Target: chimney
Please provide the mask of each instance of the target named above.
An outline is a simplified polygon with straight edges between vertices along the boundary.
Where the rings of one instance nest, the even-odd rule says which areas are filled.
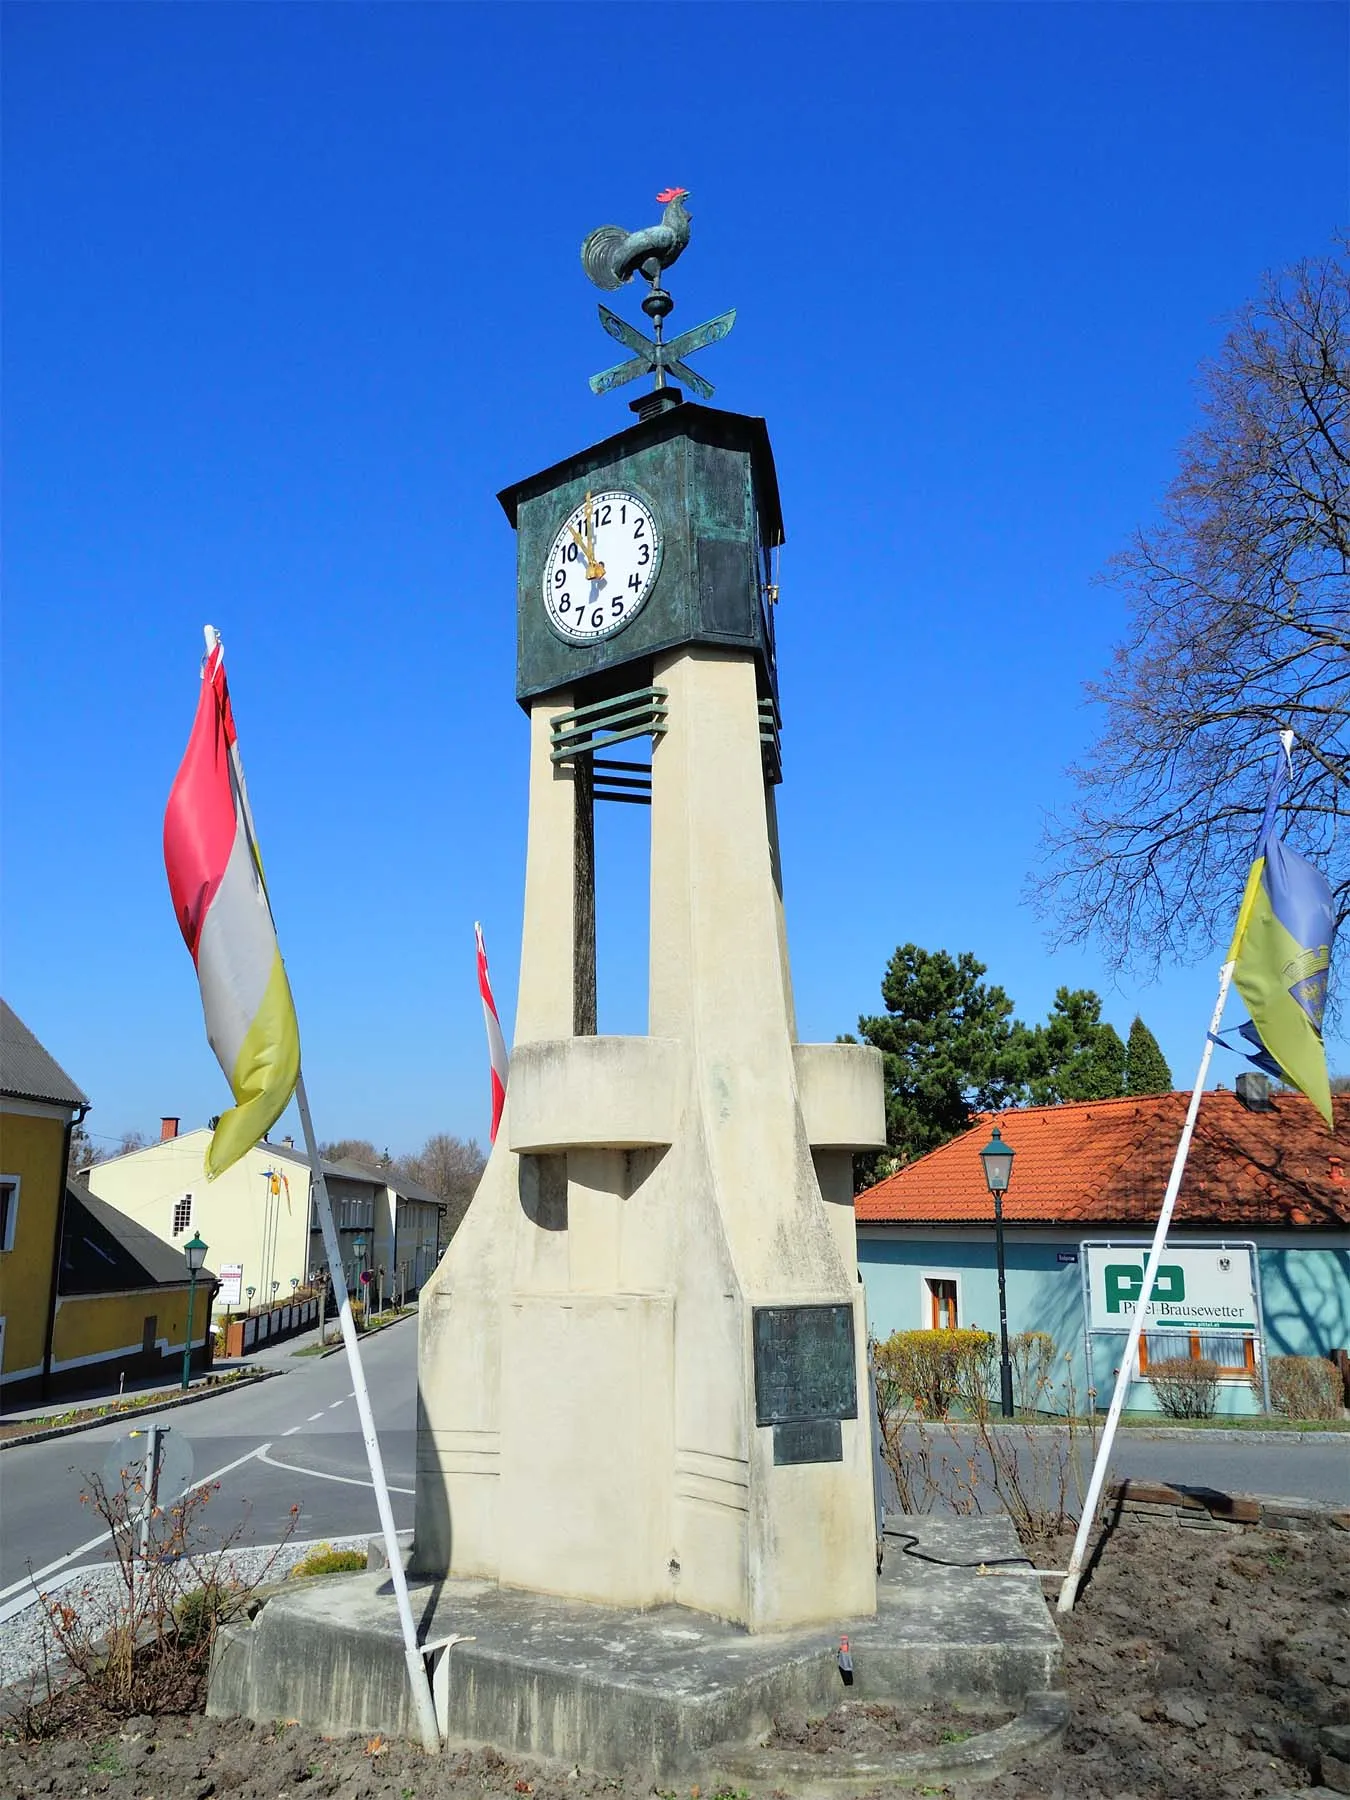
[[[161,1132],[160,1141],[165,1142],[176,1138],[179,1133],[180,1118],[172,1116],[161,1116]]]
[[[1234,1084],[1237,1097],[1247,1110],[1255,1112],[1275,1111],[1275,1107],[1271,1095],[1271,1085],[1267,1076],[1256,1072],[1244,1072],[1237,1076]]]
[[[294,1148],[294,1141],[293,1136],[287,1135],[282,1140],[282,1146],[288,1148]]]

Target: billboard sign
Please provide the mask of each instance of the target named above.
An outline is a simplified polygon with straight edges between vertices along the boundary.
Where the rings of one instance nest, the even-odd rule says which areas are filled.
[[[1135,1243],[1083,1243],[1089,1330],[1128,1333],[1142,1304],[1145,1330],[1220,1333],[1256,1332],[1259,1325],[1254,1247],[1249,1244],[1166,1245],[1150,1297],[1143,1303],[1143,1274],[1150,1244],[1143,1241]]]
[[[219,1286],[216,1297],[216,1306],[235,1308],[241,1304],[243,1275],[243,1264],[225,1264],[218,1270]]]

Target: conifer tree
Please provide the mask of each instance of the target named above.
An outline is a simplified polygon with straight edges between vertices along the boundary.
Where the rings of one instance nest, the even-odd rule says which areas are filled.
[[[1147,1095],[1171,1092],[1173,1087],[1172,1073],[1154,1036],[1137,1014],[1130,1029],[1125,1052],[1125,1093],[1131,1095]]]

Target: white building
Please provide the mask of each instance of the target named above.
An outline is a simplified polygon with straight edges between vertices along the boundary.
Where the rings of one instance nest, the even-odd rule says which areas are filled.
[[[261,1142],[212,1183],[205,1178],[204,1159],[211,1133],[206,1127],[179,1134],[177,1119],[165,1118],[160,1142],[92,1166],[85,1174],[91,1190],[177,1250],[196,1232],[207,1242],[209,1264],[220,1277],[215,1309],[238,1310],[284,1298],[328,1266],[311,1197],[309,1163],[291,1140]],[[416,1293],[436,1265],[444,1206],[432,1192],[394,1171],[344,1162],[324,1162],[324,1172],[339,1235],[349,1292],[357,1289],[362,1269],[371,1271],[387,1297]]]

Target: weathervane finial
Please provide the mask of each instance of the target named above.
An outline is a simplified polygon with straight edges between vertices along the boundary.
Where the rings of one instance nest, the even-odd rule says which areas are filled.
[[[653,324],[655,338],[650,341],[602,304],[598,307],[601,324],[608,334],[637,354],[634,358],[590,378],[591,389],[601,395],[643,374],[653,374],[655,392],[667,389],[667,373],[679,377],[703,400],[712,397],[714,387],[679,359],[727,335],[736,321],[734,309],[666,344],[663,339],[663,324],[675,303],[660,281],[664,271],[676,261],[689,242],[691,218],[684,204],[689,191],[669,186],[655,197],[665,208],[660,224],[633,233],[616,226],[603,226],[592,232],[581,245],[581,261],[592,283],[610,292],[631,281],[640,271],[650,286],[640,305]],[[678,390],[670,391],[671,402],[679,398]]]

